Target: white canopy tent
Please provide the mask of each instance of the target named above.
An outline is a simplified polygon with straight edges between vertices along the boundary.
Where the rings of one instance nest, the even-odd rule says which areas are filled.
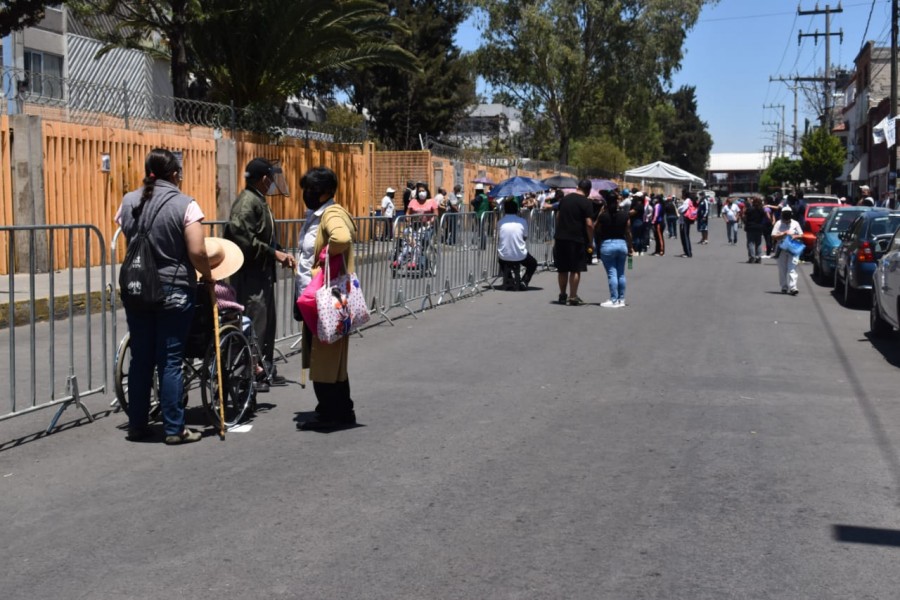
[[[653,163],[625,171],[625,179],[673,183],[674,182],[685,184],[695,187],[705,187],[707,183],[703,179],[675,166],[661,161],[658,161]]]

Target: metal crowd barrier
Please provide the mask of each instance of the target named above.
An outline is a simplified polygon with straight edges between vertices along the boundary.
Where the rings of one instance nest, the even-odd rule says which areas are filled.
[[[0,239],[6,237],[7,273],[5,280],[8,303],[5,319],[7,327],[0,332],[0,343],[6,342],[8,358],[6,365],[0,365],[0,377],[8,382],[9,405],[5,413],[0,412],[0,421],[54,406],[59,407],[47,429],[49,434],[66,408],[73,403],[80,408],[90,422],[94,418],[81,401],[85,397],[105,392],[110,362],[107,329],[106,244],[100,231],[94,225],[73,225],[19,226],[0,227]],[[28,274],[16,275],[16,254],[28,257]],[[75,267],[77,254],[87,267]],[[56,297],[60,286],[66,293]],[[57,261],[57,255],[65,257],[62,261]],[[94,329],[99,320],[99,332]],[[21,293],[23,300],[15,299]]]

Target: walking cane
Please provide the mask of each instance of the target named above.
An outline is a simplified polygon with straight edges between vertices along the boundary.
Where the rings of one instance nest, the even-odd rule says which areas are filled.
[[[218,391],[219,430],[218,434],[221,440],[225,439],[224,403],[223,396],[220,341],[219,328],[219,316],[215,291],[215,283],[211,283],[209,287],[210,298],[212,306],[214,330],[214,336],[216,360],[216,367]]]

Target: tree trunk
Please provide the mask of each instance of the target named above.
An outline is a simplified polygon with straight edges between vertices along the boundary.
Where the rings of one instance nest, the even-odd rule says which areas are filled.
[[[188,98],[189,69],[187,59],[185,13],[186,8],[184,0],[172,1],[173,19],[172,29],[168,32],[171,57],[171,79],[173,90],[173,97],[178,98]]]
[[[560,133],[560,139],[558,156],[558,160],[561,165],[565,165],[568,164],[569,158],[569,153],[570,137],[566,134]]]

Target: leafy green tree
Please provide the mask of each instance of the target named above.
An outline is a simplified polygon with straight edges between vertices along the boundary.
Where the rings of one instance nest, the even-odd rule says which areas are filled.
[[[767,173],[769,178],[775,185],[775,187],[786,185],[799,186],[805,178],[802,171],[801,161],[782,156],[774,158],[764,173]]]
[[[5,37],[10,33],[36,24],[44,18],[47,6],[56,3],[49,0],[7,0],[0,5],[0,38]]]
[[[835,180],[841,174],[846,157],[846,150],[838,138],[830,134],[826,128],[819,127],[803,137],[801,155],[801,169],[804,177],[815,183],[819,190],[827,191]]]
[[[655,103],[651,100],[662,93],[663,86],[680,64],[686,32],[693,26],[703,6],[716,0],[685,0],[677,3],[669,0],[474,0],[487,14],[486,43],[478,52],[479,71],[492,86],[510,92],[522,106],[529,103],[540,107],[553,124],[559,140],[557,160],[567,163],[571,140],[599,125],[623,146],[635,137],[633,127],[646,120]]]
[[[628,169],[631,165],[629,158],[617,145],[607,138],[590,138],[576,141],[572,143],[570,155],[570,164],[585,172],[600,170],[615,173],[621,173]]]
[[[390,40],[409,51],[418,58],[421,69],[415,72],[386,66],[348,72],[336,84],[346,90],[354,106],[361,112],[365,109],[371,115],[373,129],[387,148],[406,150],[419,147],[419,133],[437,137],[453,131],[456,125],[475,102],[475,74],[471,61],[454,43],[455,32],[468,15],[470,8],[468,0],[392,0],[383,3],[387,10],[405,25],[405,29],[391,31]]]
[[[672,109],[663,127],[663,160],[692,173],[701,174],[705,172],[713,142],[706,125],[697,114],[696,88],[692,86],[684,86],[666,98]]]

